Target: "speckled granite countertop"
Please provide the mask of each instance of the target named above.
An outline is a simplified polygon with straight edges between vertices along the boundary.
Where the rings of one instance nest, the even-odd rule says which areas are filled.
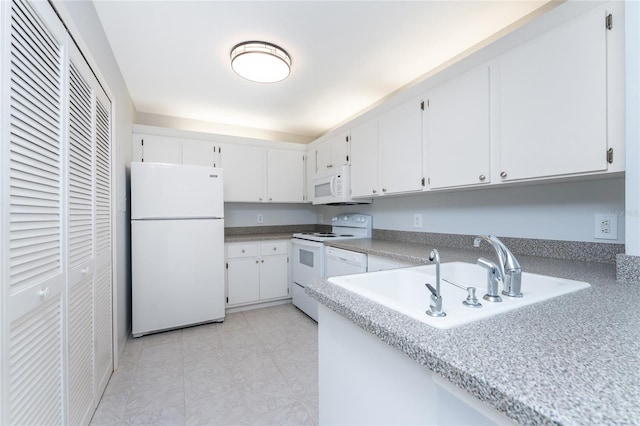
[[[522,424],[640,424],[640,284],[615,282],[615,264],[565,260],[519,255],[519,260],[524,271],[586,281],[592,284],[590,288],[457,328],[446,330],[435,329],[325,281],[317,280],[309,284],[306,291],[328,307],[480,399]],[[431,247],[415,244],[373,240],[343,240],[329,245],[346,249],[425,264]],[[443,262],[456,261],[476,262],[479,251],[437,247]]]
[[[254,234],[230,235],[225,235],[225,242],[247,242],[254,241],[277,240],[284,240],[292,238],[292,233],[258,233]]]

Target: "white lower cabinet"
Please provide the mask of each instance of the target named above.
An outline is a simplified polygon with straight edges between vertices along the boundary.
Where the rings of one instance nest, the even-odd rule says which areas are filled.
[[[230,307],[246,305],[281,299],[290,298],[289,261],[289,248],[290,242],[286,240],[276,240],[272,241],[226,243],[227,287],[227,306]]]
[[[438,375],[409,357],[320,303],[318,324],[319,364],[319,424],[370,425],[375,424],[484,425],[506,425],[515,424],[512,420],[462,389],[442,379]]]

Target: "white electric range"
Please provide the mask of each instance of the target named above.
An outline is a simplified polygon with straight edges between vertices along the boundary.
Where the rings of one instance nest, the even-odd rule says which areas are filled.
[[[364,214],[345,214],[332,217],[332,229],[330,233],[312,232],[298,233],[294,234],[292,239],[293,257],[293,293],[292,298],[293,304],[312,318],[317,321],[318,312],[317,301],[306,294],[305,289],[308,282],[314,279],[326,277],[325,262],[325,241],[330,241],[363,238],[371,238],[372,232],[372,217]]]

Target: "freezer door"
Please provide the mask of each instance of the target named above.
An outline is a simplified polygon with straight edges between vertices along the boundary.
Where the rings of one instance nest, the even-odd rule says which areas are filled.
[[[218,320],[223,320],[225,313],[224,259],[224,220],[200,219],[202,220],[132,220],[132,330],[135,337],[151,332]]]
[[[132,219],[169,218],[220,218],[224,217],[223,198],[223,178],[222,169],[209,167],[155,163],[131,162],[131,191]]]

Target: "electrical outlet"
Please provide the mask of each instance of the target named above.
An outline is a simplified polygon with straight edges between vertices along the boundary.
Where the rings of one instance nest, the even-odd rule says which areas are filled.
[[[605,214],[595,214],[595,226],[594,239],[604,239],[617,240],[618,237],[617,232],[617,227],[618,217],[615,215]]]
[[[413,227],[416,228],[422,228],[422,214],[416,213],[413,218]]]
[[[257,222],[258,224],[262,224],[264,220],[263,221],[264,217],[263,219],[263,214],[257,214]]]

